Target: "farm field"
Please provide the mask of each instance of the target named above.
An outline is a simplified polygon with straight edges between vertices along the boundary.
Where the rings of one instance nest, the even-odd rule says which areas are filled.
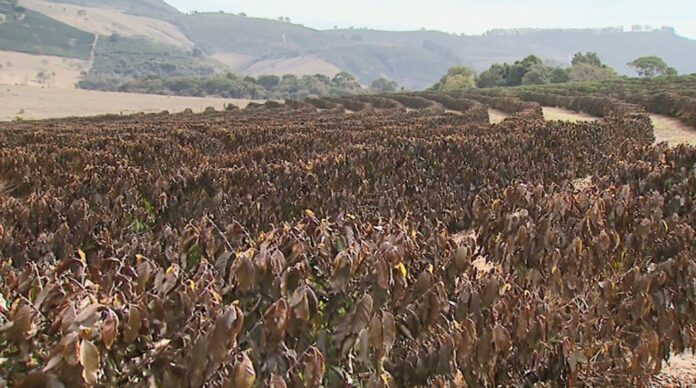
[[[88,116],[108,114],[130,114],[142,112],[148,113],[159,112],[166,110],[173,113],[183,111],[188,108],[196,112],[202,112],[208,107],[213,107],[217,110],[222,110],[230,103],[242,108],[250,101],[229,99],[150,95],[142,94],[93,91],[74,89],[56,89],[26,86],[0,85],[0,121],[11,121],[16,119],[29,120],[78,116]]]
[[[0,124],[0,255],[0,378],[12,387],[34,381],[58,381],[67,386],[104,385],[137,386],[152,382],[170,386],[333,386],[358,383],[368,386],[492,386],[522,384],[616,386],[673,383],[658,372],[672,356],[677,366],[687,362],[678,355],[692,349],[696,320],[694,176],[696,149],[682,145],[657,145],[650,115],[639,106],[608,98],[592,103],[607,109],[600,121],[545,121],[541,104],[512,97],[462,96],[422,93],[316,99],[248,105],[244,110],[195,114],[157,114],[64,119]],[[505,120],[490,124],[489,108],[505,110]],[[577,188],[572,182],[590,176],[587,184]],[[565,108],[582,106],[579,97]]]

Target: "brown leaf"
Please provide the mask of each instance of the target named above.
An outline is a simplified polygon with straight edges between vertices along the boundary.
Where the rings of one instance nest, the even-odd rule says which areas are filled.
[[[139,307],[133,305],[130,307],[128,315],[128,321],[125,327],[124,332],[124,343],[128,345],[134,343],[138,336],[140,332],[142,325],[142,321],[143,317]]]
[[[290,314],[290,310],[287,302],[285,299],[281,299],[274,303],[265,314],[263,320],[266,338],[271,344],[273,346],[283,341],[285,337],[289,322]]]
[[[32,327],[33,321],[33,311],[31,307],[25,304],[16,311],[12,317],[10,323],[2,330],[7,332],[8,338],[13,342],[20,343],[25,341]]]
[[[225,312],[217,317],[212,333],[210,337],[208,352],[210,358],[216,365],[222,363],[225,359],[230,349],[236,345],[236,337],[243,323],[243,316],[241,310],[237,307],[233,305],[228,308]]]
[[[194,388],[198,388],[202,386],[204,382],[205,372],[207,366],[208,354],[208,341],[205,336],[201,335],[197,339],[190,354],[189,377],[190,386]]]
[[[87,385],[92,386],[96,385],[98,381],[98,377],[100,360],[100,354],[98,349],[90,340],[83,340],[80,346],[80,354],[79,361],[83,368],[82,377]]]
[[[342,321],[338,325],[334,337],[334,342],[344,356],[350,351],[358,334],[368,327],[371,320],[373,307],[373,299],[367,292],[356,305],[350,314],[344,317]]]
[[[331,276],[330,283],[332,290],[339,292],[345,292],[351,279],[352,273],[353,259],[346,249],[337,254],[334,260],[334,267]]]
[[[325,359],[323,354],[315,347],[310,347],[306,352],[303,358],[304,368],[304,386],[307,388],[312,388],[321,386],[325,370]]]
[[[115,339],[118,335],[119,318],[113,310],[109,309],[106,311],[107,316],[102,323],[100,333],[105,346],[110,351]]]
[[[59,347],[62,348],[62,354],[63,358],[68,365],[75,366],[79,364],[80,350],[79,332],[71,332],[64,336],[59,344]]]
[[[251,388],[256,380],[256,373],[252,361],[246,353],[241,353],[236,357],[236,361],[233,369],[232,376],[233,387],[238,388]]]
[[[395,342],[396,338],[396,322],[394,316],[388,312],[384,312],[382,318],[382,333],[384,344],[385,357],[390,354]]]
[[[147,259],[143,259],[137,264],[136,271],[138,276],[137,279],[137,290],[141,293],[145,291],[146,286],[147,286],[151,279],[152,273],[152,266]]]
[[[295,318],[301,321],[306,322],[311,318],[310,311],[309,302],[307,296],[308,292],[307,291],[308,287],[304,286],[297,288],[291,295],[288,301],[294,312]]]
[[[50,283],[45,286],[36,298],[33,305],[37,310],[41,310],[43,304],[48,298],[58,287],[56,283]],[[0,307],[0,311],[3,309]]]
[[[56,376],[48,373],[42,372],[34,372],[21,380],[13,387],[18,388],[64,388],[65,386]]]
[[[75,321],[77,314],[74,306],[72,303],[68,303],[68,304],[61,312],[59,316],[60,324],[60,328],[63,333],[67,333],[73,325]]]
[[[494,328],[492,333],[493,341],[495,346],[495,350],[499,353],[506,354],[509,352],[511,345],[511,338],[509,333],[507,329],[498,323]]]
[[[382,328],[382,321],[380,320],[378,315],[374,315],[372,319],[369,326],[369,343],[374,349],[381,350],[384,342]]]
[[[95,303],[88,306],[79,313],[75,319],[73,323],[73,330],[78,328],[74,326],[82,326],[91,327],[98,321],[99,317],[98,315],[99,309],[103,307],[101,304]]]
[[[358,338],[358,348],[359,346],[358,354],[358,358],[363,364],[368,365],[370,361],[369,357],[370,335],[366,329],[364,329],[359,333]]]
[[[256,287],[256,272],[254,264],[252,261],[253,254],[252,250],[239,254],[240,256],[235,272],[235,276],[239,289],[243,294],[251,291]]]
[[[269,386],[269,388],[287,388],[287,384],[283,378],[275,374],[273,374],[270,379]]]

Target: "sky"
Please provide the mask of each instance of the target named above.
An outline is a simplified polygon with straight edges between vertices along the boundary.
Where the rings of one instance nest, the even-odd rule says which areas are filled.
[[[237,13],[244,12],[249,16],[269,18],[290,17],[292,22],[319,29],[342,28],[352,27],[391,30],[415,30],[423,28],[453,33],[479,34],[493,28],[590,28],[614,26],[650,25],[655,27],[674,26],[679,34],[696,40],[696,0],[686,0],[490,0],[483,1],[463,0],[352,0],[348,1],[318,0],[165,0],[182,11],[222,11]]]

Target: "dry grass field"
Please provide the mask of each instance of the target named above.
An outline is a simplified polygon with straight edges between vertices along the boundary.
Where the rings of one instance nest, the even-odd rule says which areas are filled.
[[[76,59],[42,55],[37,55],[6,51],[0,51],[0,85],[21,85],[36,86],[54,88],[62,88],[73,89],[80,78],[81,72],[87,69],[88,65],[87,61]]]
[[[70,89],[43,88],[27,86],[6,86],[0,85],[0,121],[9,121],[17,119],[28,120],[77,116],[90,116],[104,114],[130,114],[140,112],[158,112],[165,110],[172,112],[180,112],[187,108],[191,109],[195,112],[200,112],[211,106],[218,110],[224,109],[225,105],[232,103],[242,108],[246,106],[249,101],[218,98],[209,98],[166,96],[122,93],[105,92]]]

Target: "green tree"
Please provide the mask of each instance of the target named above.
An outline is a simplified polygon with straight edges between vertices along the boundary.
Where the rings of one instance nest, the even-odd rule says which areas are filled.
[[[676,76],[679,74],[677,70],[676,69],[672,67],[668,67],[665,72],[665,75],[668,76]]]
[[[550,76],[550,82],[553,83],[565,83],[570,81],[570,69],[560,68],[556,68],[551,71]]]
[[[637,72],[639,76],[644,77],[654,77],[664,75],[667,73],[668,66],[661,57],[654,56],[645,56],[637,59],[627,64]]]
[[[279,77],[275,75],[263,75],[258,77],[257,82],[260,85],[267,90],[271,90],[280,84],[280,77]]]
[[[360,84],[354,76],[344,71],[342,71],[335,75],[331,82],[337,87],[343,89],[349,89],[347,90],[353,89],[360,88]]]
[[[546,65],[541,64],[532,66],[527,73],[523,76],[521,81],[522,85],[537,85],[546,84],[550,82],[550,70]]]
[[[380,78],[373,81],[370,87],[373,91],[384,93],[390,93],[398,91],[398,86],[397,82],[388,79],[383,77]]]
[[[597,67],[606,67],[602,62],[597,53],[591,52],[583,53],[579,52],[574,55],[574,57],[571,62],[573,66],[584,64]]]
[[[434,90],[451,92],[475,87],[475,77],[473,71],[465,67],[458,66],[450,68],[445,76],[443,76],[439,82],[431,88]]]
[[[581,63],[572,67],[569,71],[570,80],[579,82],[590,81],[597,81],[610,79],[618,77],[618,75],[615,70],[608,66],[600,67]]]
[[[516,61],[510,68],[506,76],[506,86],[517,86],[522,85],[522,81],[524,76],[535,66],[544,66],[543,61],[538,57],[534,55],[531,55],[520,61]]]
[[[507,74],[510,66],[507,64],[493,64],[489,69],[484,71],[477,77],[476,84],[479,88],[488,88],[493,87],[504,86],[506,81]]]

